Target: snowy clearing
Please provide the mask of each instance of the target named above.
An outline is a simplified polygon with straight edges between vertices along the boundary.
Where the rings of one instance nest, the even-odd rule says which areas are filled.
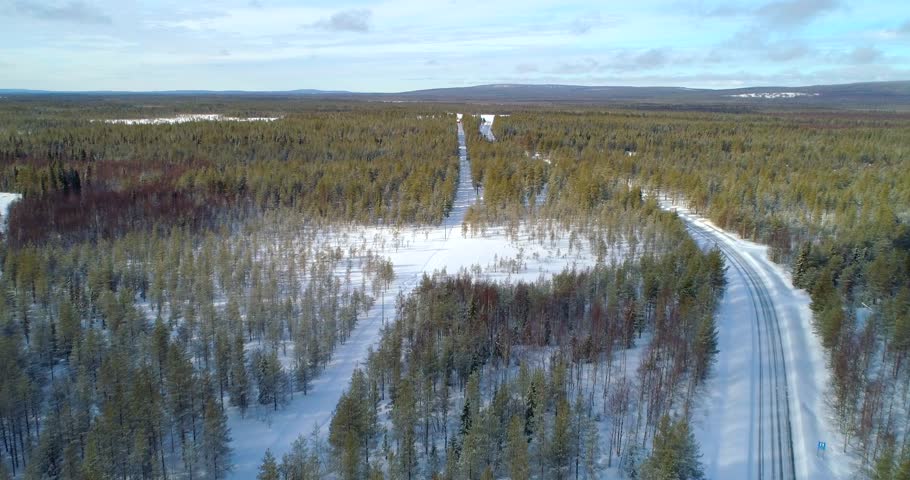
[[[137,125],[148,125],[177,124],[202,121],[220,121],[243,122],[253,122],[260,121],[269,122],[278,120],[281,117],[250,117],[246,118],[234,117],[227,117],[220,114],[181,114],[173,117],[145,118],[135,119],[107,119],[102,121],[105,123],[114,124]]]
[[[481,121],[479,129],[481,134],[489,141],[495,141],[495,137],[492,131],[492,128],[496,115],[492,114],[480,114]]]
[[[12,203],[20,199],[23,195],[16,193],[0,192],[0,231],[5,231],[9,210]]]

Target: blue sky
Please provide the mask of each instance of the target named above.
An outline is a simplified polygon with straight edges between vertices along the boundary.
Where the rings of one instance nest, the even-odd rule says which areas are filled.
[[[0,88],[71,90],[144,90],[209,89],[282,90],[304,88],[381,92],[494,83],[551,83],[597,85],[655,85],[720,88],[763,85],[798,85],[910,79],[910,4],[905,0],[652,1],[496,0],[279,1],[245,0],[235,2],[40,0],[0,0]]]

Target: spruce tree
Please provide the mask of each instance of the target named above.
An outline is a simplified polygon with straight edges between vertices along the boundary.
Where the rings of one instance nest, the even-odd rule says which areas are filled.
[[[514,415],[509,424],[507,439],[507,461],[510,477],[514,479],[522,479],[529,478],[530,472],[528,448],[528,442],[525,434],[522,420],[520,416]]]
[[[257,480],[279,480],[279,470],[275,458],[268,448],[265,453],[257,475]]]
[[[682,418],[674,424],[667,415],[661,418],[653,443],[653,449],[651,454],[642,465],[640,471],[642,479],[691,480],[702,480],[704,476],[700,462],[700,455],[697,444],[686,419]]]
[[[238,333],[235,338],[234,347],[232,350],[231,367],[231,385],[230,392],[231,394],[230,403],[240,409],[241,415],[244,415],[250,404],[250,380],[248,375],[244,349],[244,343],[242,333]]]
[[[801,247],[793,267],[793,273],[792,277],[794,286],[801,288],[806,288],[810,286],[807,283],[807,276],[810,265],[811,243],[805,242]]]
[[[396,396],[393,405],[392,417],[394,429],[398,445],[398,455],[400,471],[403,477],[410,479],[414,477],[414,469],[417,464],[417,452],[415,447],[416,437],[415,427],[417,422],[417,416],[415,395],[411,380],[404,377],[399,383]]]
[[[718,333],[715,320],[713,315],[708,315],[699,323],[694,344],[695,368],[695,379],[700,383],[706,379],[718,353]]]
[[[227,425],[227,418],[223,410],[213,397],[209,397],[205,407],[202,444],[203,458],[209,478],[216,479],[224,478],[231,469],[231,462],[230,431]]]
[[[569,403],[563,398],[558,400],[554,423],[550,454],[552,465],[556,473],[557,478],[563,478],[563,472],[568,466],[572,451],[573,442],[572,439],[570,408]]]

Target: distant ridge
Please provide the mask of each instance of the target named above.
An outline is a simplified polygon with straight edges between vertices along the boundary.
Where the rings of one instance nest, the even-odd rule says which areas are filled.
[[[108,91],[62,92],[20,89],[0,89],[0,96],[27,95],[86,95],[109,96],[135,95],[214,96],[296,96],[316,98],[403,102],[534,103],[601,104],[712,104],[754,106],[781,106],[790,105],[828,107],[870,107],[875,108],[910,107],[910,81],[892,81],[791,87],[768,86],[728,89],[709,89],[674,87],[595,86],[544,84],[496,84],[428,89],[395,93],[368,93],[306,89],[283,91],[256,91],[234,90],[225,91],[199,90],[152,91],[144,92]]]
[[[827,105],[853,105],[884,106],[891,105],[910,106],[910,81],[897,81],[791,87],[772,86],[729,89],[698,89],[678,87],[585,86],[567,85],[545,85],[499,84],[423,90],[403,93],[391,96],[406,99],[430,101],[471,101],[549,103],[612,103],[616,102],[693,103],[757,104],[772,105],[778,104]]]
[[[286,91],[259,91],[237,90],[174,90],[152,91],[131,91],[109,90],[71,91],[35,90],[27,89],[0,89],[0,95],[6,94],[13,95],[351,95],[356,93],[345,91],[331,91],[312,89],[302,89]]]

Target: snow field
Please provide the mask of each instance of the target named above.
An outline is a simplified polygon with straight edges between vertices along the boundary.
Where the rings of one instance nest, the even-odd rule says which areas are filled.
[[[492,114],[481,114],[480,132],[487,140],[492,142],[495,141],[495,137],[492,131],[493,122],[494,122],[496,115]]]
[[[11,205],[22,197],[22,195],[17,193],[0,192],[0,231],[5,231],[8,214]]]
[[[217,121],[250,122],[260,121],[269,122],[277,120],[281,117],[253,117],[245,118],[224,116],[220,114],[180,114],[172,117],[145,118],[131,119],[111,119],[103,120],[104,123],[114,124],[137,125],[151,125],[174,124],[203,121]]]
[[[819,96],[819,93],[789,92],[758,92],[754,93],[731,94],[726,96],[730,97],[743,98],[780,99],[790,99],[802,97],[810,97]]]

